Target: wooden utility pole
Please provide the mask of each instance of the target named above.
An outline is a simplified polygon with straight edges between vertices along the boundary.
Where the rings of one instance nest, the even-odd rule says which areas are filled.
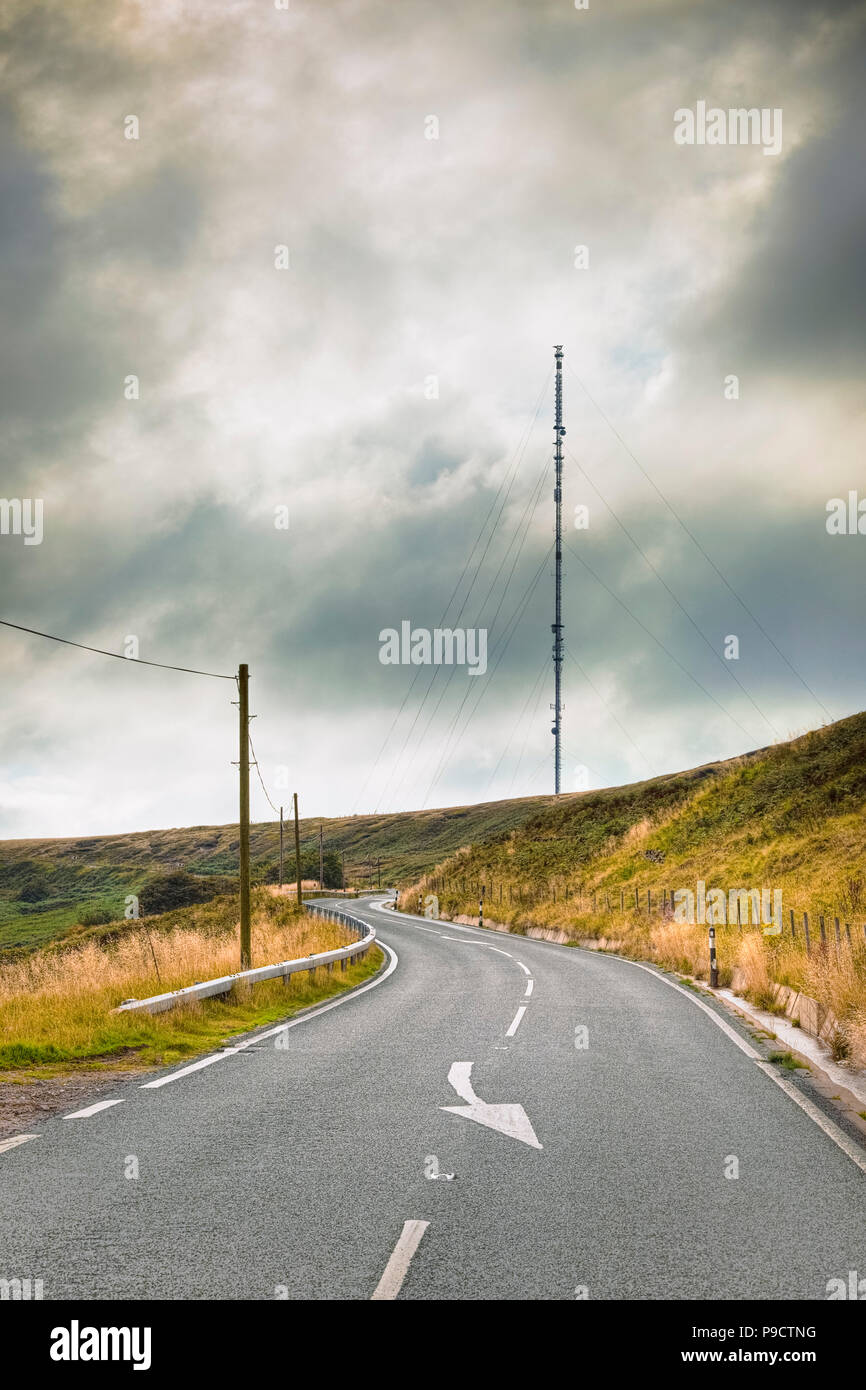
[[[324,889],[323,847],[323,830],[322,825],[320,822],[319,831],[319,844],[320,876],[320,888]]]
[[[346,890],[345,863],[345,852],[344,849],[341,853],[341,879],[343,892],[347,891]]]
[[[282,888],[283,884],[283,860],[284,834],[283,807],[281,804],[280,809],[279,836],[279,887]]]
[[[249,673],[247,664],[240,664],[238,672],[239,708],[239,848],[240,924],[240,968],[245,971],[251,968],[250,889],[250,813],[249,770]]]
[[[295,844],[296,864],[297,898],[298,905],[300,906],[302,902],[302,879],[298,811],[298,800],[297,793],[293,793],[294,813],[294,826]]]

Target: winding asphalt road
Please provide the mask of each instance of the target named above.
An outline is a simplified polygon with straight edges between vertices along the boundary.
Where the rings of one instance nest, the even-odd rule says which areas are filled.
[[[374,907],[372,899],[353,905],[388,945],[390,972],[336,1005],[197,1068],[162,1072],[155,1085],[119,1086],[112,1104],[76,1119],[59,1118],[43,1123],[38,1137],[0,1153],[0,1277],[42,1278],[45,1299],[567,1299],[826,1298],[827,1280],[866,1270],[866,1161],[853,1141],[848,1153],[776,1083],[745,1032],[648,969],[614,958],[522,938],[400,916]]]

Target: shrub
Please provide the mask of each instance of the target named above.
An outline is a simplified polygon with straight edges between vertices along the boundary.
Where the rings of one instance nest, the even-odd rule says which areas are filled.
[[[110,922],[114,919],[114,914],[106,908],[102,907],[97,907],[86,911],[79,916],[79,925],[86,927],[101,925]]]
[[[215,878],[205,879],[181,871],[155,875],[146,881],[139,893],[140,911],[145,915],[155,915],[208,901],[223,891],[223,884]]]

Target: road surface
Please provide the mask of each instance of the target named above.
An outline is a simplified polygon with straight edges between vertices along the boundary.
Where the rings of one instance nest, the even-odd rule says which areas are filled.
[[[124,1084],[94,1113],[44,1122],[37,1137],[0,1153],[1,1277],[42,1278],[45,1298],[304,1299],[825,1299],[828,1280],[866,1269],[866,1172],[772,1078],[753,1054],[746,1030],[720,1027],[692,997],[648,970],[615,958],[447,923],[396,917],[368,900],[353,905],[388,945],[390,973],[334,1006],[196,1068],[178,1067],[157,1076],[158,1085]]]

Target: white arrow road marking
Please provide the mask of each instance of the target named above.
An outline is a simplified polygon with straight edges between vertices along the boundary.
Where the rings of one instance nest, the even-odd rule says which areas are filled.
[[[371,1296],[371,1300],[395,1300],[404,1281],[411,1261],[429,1224],[427,1220],[406,1220],[396,1246],[390,1257],[376,1289]]]
[[[451,1067],[448,1076],[448,1082],[456,1092],[467,1104],[463,1106],[442,1106],[441,1109],[474,1121],[491,1128],[540,1150],[543,1146],[539,1142],[527,1115],[521,1104],[487,1104],[475,1095],[471,1082],[472,1062],[454,1062]]]

